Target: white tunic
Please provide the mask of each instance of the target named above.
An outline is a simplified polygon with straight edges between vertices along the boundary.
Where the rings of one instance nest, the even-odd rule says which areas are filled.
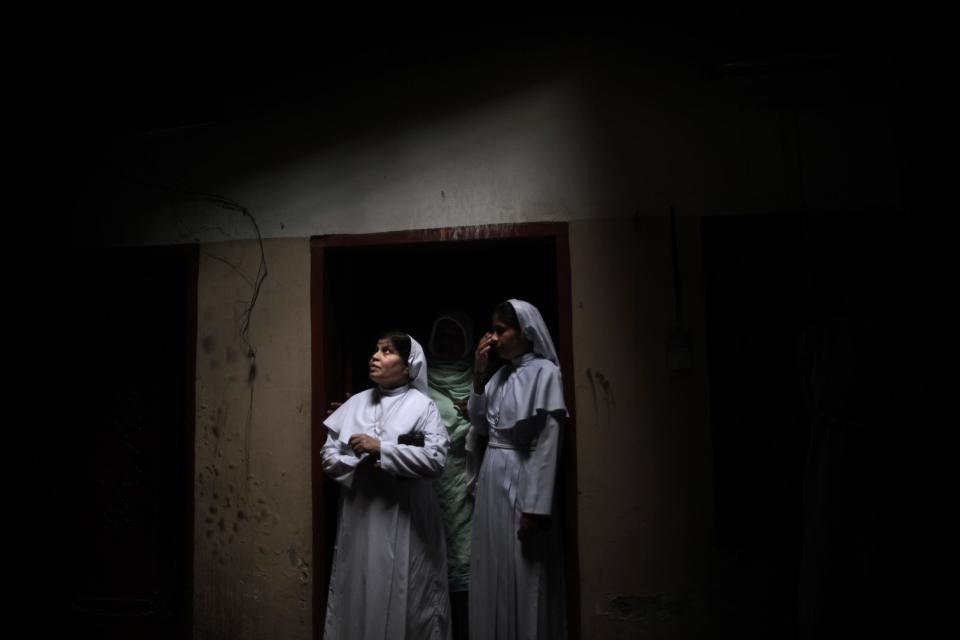
[[[416,389],[405,386],[391,390],[371,389],[353,396],[325,421],[329,436],[322,449],[323,471],[342,485],[336,548],[331,575],[324,635],[328,640],[445,639],[451,637],[444,534],[437,499],[430,479],[438,476],[444,468],[448,436],[433,401]],[[359,459],[347,444],[351,434],[370,434],[381,440],[380,462],[375,463],[365,455]],[[411,432],[424,433],[424,447],[396,443],[398,436]]]
[[[516,537],[521,513],[553,515],[556,476],[560,443],[560,422],[566,415],[559,368],[552,361],[527,353],[501,369],[488,381],[483,395],[471,394],[468,406],[472,424],[479,434],[489,439],[477,482],[472,545],[469,624],[471,640],[529,638],[555,639],[565,637],[565,621],[561,543],[561,524],[554,519],[551,527],[522,542]]]

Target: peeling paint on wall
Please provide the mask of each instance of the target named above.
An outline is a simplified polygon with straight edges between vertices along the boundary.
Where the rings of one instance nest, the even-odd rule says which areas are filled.
[[[505,237],[519,237],[520,231],[520,225],[513,223],[505,223],[501,224],[488,224],[447,228],[440,229],[440,238],[444,241],[501,239]],[[431,235],[435,231],[419,230],[414,234],[420,233],[424,239],[432,239]]]
[[[305,640],[311,637],[312,568],[309,439],[309,343],[290,345],[290,335],[309,341],[309,244],[305,241],[269,241],[263,246],[269,254],[272,244],[279,244],[271,267],[279,277],[266,283],[261,292],[256,326],[250,327],[250,341],[258,344],[256,360],[242,356],[249,351],[238,335],[244,312],[233,303],[249,296],[250,284],[238,274],[258,260],[259,248],[254,242],[217,245],[217,260],[202,253],[198,294],[197,424],[196,443],[194,590],[195,639],[231,637],[252,639],[280,637]],[[272,375],[278,362],[285,364],[279,375]]]

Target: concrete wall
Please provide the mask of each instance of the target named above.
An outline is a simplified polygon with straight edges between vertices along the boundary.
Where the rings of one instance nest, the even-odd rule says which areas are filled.
[[[672,280],[670,227],[668,218],[638,217],[633,220],[576,222],[570,229],[577,422],[578,493],[582,623],[585,638],[687,637],[711,622],[705,591],[710,575],[713,548],[713,484],[698,224],[696,219],[683,219],[677,231],[683,293],[682,303],[693,356],[691,368],[671,369],[668,365],[668,340],[676,330]]]
[[[691,64],[667,58],[632,58],[612,55],[595,57],[573,67],[546,71],[458,102],[439,92],[396,116],[382,103],[333,112],[319,103],[264,119],[131,139],[91,153],[98,203],[96,223],[77,225],[78,238],[101,244],[160,244],[255,239],[255,228],[241,215],[182,192],[213,192],[244,204],[255,217],[264,237],[290,237],[534,221],[663,216],[673,207],[681,216],[799,211],[855,211],[899,206],[902,198],[896,104],[881,77],[866,89],[849,84],[844,67],[789,75],[715,76]]]
[[[287,239],[264,242],[264,257],[270,268],[249,318],[248,345],[241,339],[241,330],[251,299],[261,256],[259,244],[250,242],[221,243],[202,247],[198,285],[197,394],[195,505],[194,618],[195,638],[310,638],[313,559],[310,468],[310,377],[309,253],[307,240]],[[252,346],[256,358],[248,357]]]

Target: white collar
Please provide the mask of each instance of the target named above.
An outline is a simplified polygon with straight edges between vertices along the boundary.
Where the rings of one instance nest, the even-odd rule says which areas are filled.
[[[381,396],[393,396],[400,395],[404,393],[410,389],[410,384],[404,384],[399,386],[387,389],[378,385],[377,388]]]
[[[534,352],[530,351],[512,359],[511,362],[514,367],[520,367],[525,365],[529,363],[538,357]]]

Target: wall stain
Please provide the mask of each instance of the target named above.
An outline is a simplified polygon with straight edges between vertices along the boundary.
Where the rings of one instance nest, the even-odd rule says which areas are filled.
[[[216,345],[215,336],[211,335],[208,335],[203,338],[201,342],[201,346],[204,352],[209,355],[215,350]]]
[[[609,379],[605,378],[601,372],[597,371],[596,376],[603,390],[606,403],[609,409],[611,409],[616,406],[616,402],[614,396],[611,383],[610,383]]]
[[[292,567],[295,569],[299,570],[299,579],[302,584],[308,584],[310,580],[309,564],[302,558],[298,556],[295,548],[292,544],[287,551],[288,558]]]
[[[587,367],[586,374],[591,387],[591,391],[594,419],[594,425],[599,426],[599,407],[597,399],[597,393],[595,381],[591,369]]]
[[[211,431],[214,437],[214,453],[215,457],[219,457],[221,454],[221,436],[227,423],[227,412],[225,408],[221,407],[217,407],[213,419],[211,427]]]
[[[599,371],[594,371],[588,368],[586,372],[588,380],[590,383],[594,412],[594,420],[595,424],[600,424],[600,403],[598,400],[598,385],[603,397],[603,403],[606,409],[606,417],[608,422],[612,418],[615,412],[616,403],[611,382]]]

